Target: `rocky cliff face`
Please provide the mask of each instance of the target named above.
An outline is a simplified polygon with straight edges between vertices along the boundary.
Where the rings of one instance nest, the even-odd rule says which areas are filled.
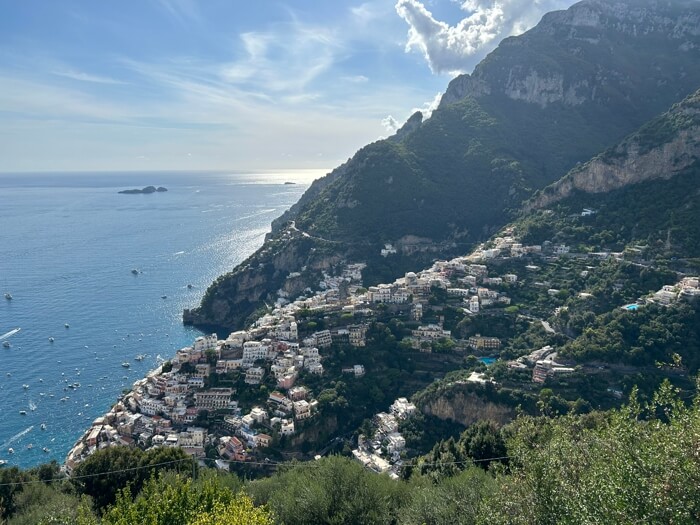
[[[700,91],[698,91],[676,106],[667,113],[653,120],[615,147],[596,157],[584,165],[573,170],[559,181],[548,187],[531,199],[525,206],[525,211],[545,207],[570,196],[575,190],[587,193],[600,193],[607,192],[633,184],[655,179],[668,179],[690,167],[700,159]]]
[[[585,0],[564,11],[553,12],[544,16],[540,24],[522,36],[507,39],[469,75],[461,75],[452,81],[442,99],[441,106],[452,104],[468,96],[477,98],[489,95],[501,95],[510,99],[538,105],[543,108],[554,103],[560,103],[572,107],[602,99],[616,98],[635,86],[634,48],[646,50],[648,61],[658,61],[658,50],[653,48],[660,43],[675,49],[678,53],[691,55],[698,53],[700,22],[696,1],[641,0],[634,2],[623,0]],[[582,67],[573,69],[561,68],[562,61],[539,61],[532,63],[510,60],[513,56],[533,53],[546,46],[559,50],[560,57]],[[653,80],[665,85],[672,79],[660,77]],[[675,72],[682,78],[687,72],[684,67]],[[627,67],[617,67],[627,61]],[[600,59],[591,61],[596,55]]]
[[[512,408],[485,400],[473,392],[460,392],[449,398],[442,397],[432,400],[422,407],[423,413],[437,417],[444,420],[450,420],[461,424],[466,427],[480,420],[490,420],[502,425],[510,421],[516,416]]]
[[[296,297],[306,288],[316,286],[322,272],[339,263],[341,254],[329,254],[324,242],[303,236],[300,232],[288,228],[266,241],[264,246],[230,273],[220,277],[207,289],[199,307],[183,311],[183,323],[208,328],[225,333],[241,328],[252,313],[265,305],[273,305],[278,298],[277,291],[282,290],[291,297]],[[303,268],[304,272],[290,277],[290,273]]]

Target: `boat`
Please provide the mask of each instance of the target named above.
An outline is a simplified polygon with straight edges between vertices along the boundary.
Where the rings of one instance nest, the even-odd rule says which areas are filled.
[[[135,275],[138,275],[139,274],[139,270],[135,268],[131,270],[131,273]]]
[[[66,329],[70,328],[70,327],[69,323],[65,323],[64,326]]]
[[[167,299],[168,296],[166,295],[162,295],[161,298],[163,299]]]
[[[7,461],[5,460],[0,460],[0,466],[3,466],[7,464]]]
[[[129,368],[130,367],[130,363],[126,362],[123,362],[121,366],[125,368]]]
[[[28,384],[24,384],[22,385],[25,390],[28,389],[29,389],[29,385]]]
[[[26,410],[20,410],[19,413],[21,415],[25,415],[27,414]]]
[[[144,354],[140,354],[133,358],[137,361],[143,361],[145,357],[145,355]]]
[[[52,343],[54,342],[54,338],[53,337],[49,337],[48,340],[48,341]]]
[[[46,430],[47,427],[45,423],[43,423],[40,425],[40,429],[42,430]]]
[[[8,341],[4,341],[3,343],[3,347],[6,348],[10,348],[11,346],[10,342]]]
[[[187,287],[188,289],[192,289],[193,287],[193,285],[192,284],[188,284]]]
[[[37,405],[31,401],[29,403],[29,407],[31,411],[35,411],[37,409]]]
[[[26,448],[29,450],[33,449],[33,444],[31,443],[29,443]]]
[[[12,300],[13,297],[12,296],[9,292],[6,292],[4,295],[5,299],[8,300]]]
[[[48,453],[51,451],[46,447],[43,447],[42,450],[43,452]]]
[[[8,453],[10,454],[14,454],[14,450],[11,446],[9,449],[8,447]]]

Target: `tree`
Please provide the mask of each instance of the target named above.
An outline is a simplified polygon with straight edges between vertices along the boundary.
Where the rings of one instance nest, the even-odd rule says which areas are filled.
[[[106,511],[102,521],[103,525],[130,525],[140,523],[152,525],[267,525],[272,523],[271,516],[265,508],[255,508],[250,498],[242,494],[234,494],[238,483],[232,485],[228,482],[236,477],[228,476],[207,475],[196,482],[173,473],[152,478],[146,482],[140,494],[134,500],[128,487],[119,493],[115,505]]]
[[[119,491],[129,486],[134,493],[138,493],[146,480],[157,472],[168,470],[181,470],[191,473],[192,459],[180,449],[163,447],[152,449],[146,452],[139,449],[127,447],[111,447],[106,449],[97,451],[86,459],[75,469],[73,482],[78,492],[93,497],[95,508],[99,510],[114,502]]]

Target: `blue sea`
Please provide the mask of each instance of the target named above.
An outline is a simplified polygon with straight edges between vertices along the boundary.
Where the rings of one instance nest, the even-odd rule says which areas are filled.
[[[0,349],[0,459],[25,468],[55,459],[59,463],[92,421],[109,409],[121,393],[157,365],[159,357],[167,359],[201,333],[181,324],[182,308],[196,306],[207,286],[219,275],[231,269],[261,245],[272,220],[295,203],[313,179],[324,174],[321,170],[288,171],[257,173],[167,172],[78,174],[0,174],[0,337],[18,327],[21,331],[7,338],[12,347]],[[164,185],[168,192],[145,195],[123,195],[118,190]],[[142,361],[134,360],[140,353],[146,356]],[[2,297],[8,291],[13,300]]]

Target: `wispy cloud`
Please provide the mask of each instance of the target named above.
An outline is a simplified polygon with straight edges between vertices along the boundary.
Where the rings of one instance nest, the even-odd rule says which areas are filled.
[[[234,85],[255,87],[264,92],[298,94],[308,88],[311,83],[332,67],[342,50],[341,42],[326,28],[306,25],[296,21],[276,25],[269,30],[243,33],[240,37],[242,45],[242,57],[223,66],[221,72],[222,78]]]
[[[202,22],[202,17],[199,8],[194,0],[156,0],[160,7],[167,12],[169,16],[176,20],[180,24],[185,26],[192,22],[199,24]]]
[[[96,75],[78,71],[68,69],[52,70],[52,74],[62,77],[80,81],[101,84],[126,84],[126,82],[105,76]]]
[[[522,32],[534,26],[544,13],[556,9],[566,8],[572,4],[574,0],[463,0],[460,6],[468,15],[453,26],[436,19],[420,0],[398,0],[395,6],[397,14],[409,24],[408,39],[406,45],[406,52],[417,51],[423,54],[431,70],[435,73],[459,74],[473,68],[474,61],[469,59],[477,55],[480,57],[495,46],[504,37]]]

